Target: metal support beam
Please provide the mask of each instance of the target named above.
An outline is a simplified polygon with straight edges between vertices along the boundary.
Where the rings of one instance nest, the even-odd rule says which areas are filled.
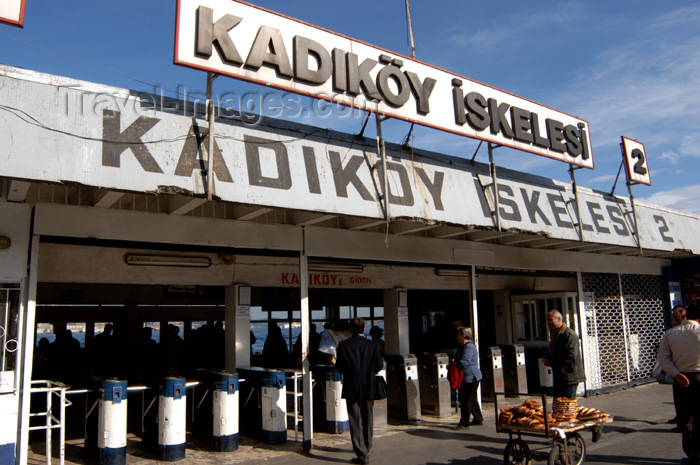
[[[215,111],[216,107],[212,98],[212,90],[213,82],[219,75],[209,72],[207,74],[207,86],[206,90],[207,108],[208,130],[207,167],[207,200],[210,202],[213,198],[214,180],[214,139]]]
[[[99,208],[109,208],[117,202],[125,194],[121,192],[111,191],[104,191],[94,196],[93,201],[93,206]]]
[[[377,145],[378,155],[381,159],[383,176],[383,186],[382,199],[384,206],[384,212],[387,228],[390,221],[389,192],[389,190],[386,155],[385,142],[383,138],[381,123],[385,118],[382,118],[379,114],[375,114],[376,121],[377,141]]]
[[[170,215],[183,215],[191,211],[207,202],[207,199],[201,198],[183,198],[181,199],[174,199],[171,201],[175,204],[170,207],[172,208],[169,212]]]
[[[496,168],[493,157],[493,150],[499,146],[497,146],[489,142],[488,147],[490,173],[492,180],[493,191],[495,208],[492,214],[495,218],[496,226],[499,232],[501,232],[501,226],[499,208],[499,203],[498,186]]]
[[[580,208],[579,203],[579,199],[577,186],[575,178],[575,171],[576,169],[573,164],[569,164],[569,171],[571,180],[572,188],[574,195],[574,205],[577,221],[577,228],[579,236],[580,241],[584,242],[583,229],[583,222],[581,218]]]
[[[249,212],[235,218],[238,220],[245,221],[252,220],[260,216],[262,216],[272,211],[272,208],[256,208]]]

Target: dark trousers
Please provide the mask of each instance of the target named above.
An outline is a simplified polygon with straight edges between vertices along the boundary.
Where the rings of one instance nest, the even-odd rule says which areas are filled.
[[[373,430],[373,400],[367,401],[356,401],[346,400],[349,420],[349,426],[353,449],[358,458],[362,459],[366,464],[369,460],[369,455],[372,444]]]
[[[679,397],[681,388],[680,388],[675,380],[672,384],[672,389],[674,406],[675,410],[675,418],[677,421],[680,416],[680,410],[681,410]]]
[[[578,383],[574,384],[564,385],[559,385],[555,384],[553,392],[555,398],[558,397],[564,397],[574,399],[576,398],[576,392],[578,387]]]
[[[466,426],[470,425],[470,416],[472,416],[474,422],[478,423],[483,422],[483,416],[476,396],[479,384],[479,380],[472,383],[462,383],[459,388],[459,396],[461,412],[460,424]]]
[[[700,374],[688,373],[682,373],[689,379],[690,383],[688,387],[684,388],[678,388],[678,399],[679,403],[678,424],[682,431],[683,435],[682,441],[684,450],[690,459],[697,459],[700,455],[700,382],[697,378]],[[693,418],[692,433],[688,432],[688,424]]]

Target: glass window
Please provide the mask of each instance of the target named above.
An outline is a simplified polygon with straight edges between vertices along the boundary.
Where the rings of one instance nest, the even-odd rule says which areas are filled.
[[[250,317],[252,321],[267,320],[268,314],[262,310],[262,307],[258,306],[252,307],[251,305],[250,310]]]
[[[339,309],[340,318],[343,319],[350,319],[354,317],[353,312],[352,313],[353,308],[348,306],[341,306]]]
[[[272,311],[270,312],[269,312],[271,321],[272,320],[286,320],[288,317],[288,312],[284,311]]]
[[[356,316],[364,319],[368,319],[371,318],[371,308],[369,307],[356,307]]]

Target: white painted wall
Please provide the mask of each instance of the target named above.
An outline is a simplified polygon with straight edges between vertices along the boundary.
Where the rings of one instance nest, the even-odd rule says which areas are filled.
[[[30,224],[31,220],[32,206],[30,205],[6,202],[0,202],[0,236],[8,236],[11,240],[11,244],[9,248],[4,250],[0,250],[0,281],[9,282],[19,282],[27,277],[27,270]]]

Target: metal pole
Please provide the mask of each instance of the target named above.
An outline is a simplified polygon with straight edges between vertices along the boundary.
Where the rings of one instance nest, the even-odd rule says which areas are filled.
[[[29,276],[23,287],[22,305],[21,310],[23,315],[21,354],[21,377],[19,382],[20,408],[20,431],[18,449],[18,464],[26,464],[28,459],[29,428],[30,418],[31,388],[32,383],[31,378],[33,358],[36,306],[36,297],[38,277],[39,236],[33,233],[29,250]]]
[[[637,220],[636,210],[634,198],[631,187],[632,187],[632,183],[628,179],[627,183],[628,191],[630,199],[633,215],[635,230],[635,234],[637,239],[640,255],[643,255],[643,251],[641,243],[641,236],[640,238],[638,219]]]
[[[415,49],[413,33],[412,26],[412,22],[410,10],[409,0],[405,0],[406,6],[406,8],[408,23],[410,38],[411,52],[412,56],[415,60]]]
[[[305,248],[305,228],[302,227],[302,249],[299,260],[300,268],[300,288],[301,300],[300,304],[301,316],[301,339],[302,371],[303,441],[302,449],[306,452],[310,451],[312,444],[313,434],[312,383],[309,358],[310,326],[309,296],[308,285],[308,261]],[[294,380],[296,390],[297,380]],[[295,402],[298,400],[295,394]]]
[[[471,308],[471,315],[470,315],[472,323],[473,339],[478,353],[479,347],[478,310],[476,288],[476,267],[473,265],[470,266],[470,280]],[[478,404],[481,406],[481,385],[479,385],[476,395]]]
[[[383,121],[379,114],[375,114],[376,120],[377,142],[378,153],[381,158],[383,175],[383,196],[385,211],[385,216],[387,224],[390,222],[388,179],[385,143],[382,134],[381,122]]]
[[[490,168],[490,174],[492,179],[494,196],[494,200],[495,210],[494,212],[497,228],[500,234],[501,233],[501,229],[499,209],[499,202],[498,187],[497,180],[496,167],[493,160],[493,152],[494,148],[493,144],[489,142],[488,145],[489,162]]]
[[[627,383],[629,386],[630,380],[629,350],[629,341],[628,343],[629,335],[627,325],[623,290],[622,285],[621,276],[618,272],[618,280],[620,300],[621,311],[622,321],[622,326],[624,338],[625,352],[625,358],[627,373]]]
[[[577,227],[580,241],[584,242],[581,213],[580,212],[579,200],[577,186],[575,178],[575,169],[573,164],[570,164],[569,171],[574,195],[575,207],[576,214],[578,223]]]
[[[215,106],[212,97],[212,90],[213,82],[217,75],[208,71],[207,76],[206,99],[206,106],[208,125],[207,170],[207,200],[210,201],[213,199],[213,193],[214,183],[213,179],[214,175],[214,134],[215,112]]]
[[[578,317],[580,326],[581,346],[581,352],[582,362],[584,369],[585,378],[589,380],[589,376],[587,364],[587,355],[586,351],[589,345],[588,334],[588,325],[585,307],[585,303],[583,285],[582,274],[581,270],[576,272],[577,284],[577,295]],[[584,393],[587,392],[587,381],[584,380]]]

